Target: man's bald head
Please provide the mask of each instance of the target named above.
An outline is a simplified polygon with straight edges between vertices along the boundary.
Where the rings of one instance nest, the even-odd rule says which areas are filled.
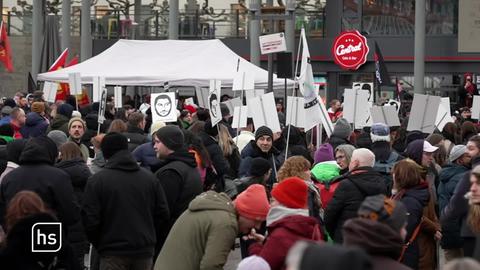
[[[373,167],[375,163],[375,157],[374,153],[369,150],[365,148],[361,148],[354,150],[352,156],[351,161],[349,165],[349,171],[352,171],[360,167]]]

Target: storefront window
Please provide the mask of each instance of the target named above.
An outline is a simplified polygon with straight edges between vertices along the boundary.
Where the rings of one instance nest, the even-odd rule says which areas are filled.
[[[413,35],[415,24],[415,0],[344,0],[343,29],[361,29],[371,35]],[[428,0],[426,6],[426,35],[452,35],[457,33],[458,9],[458,1],[452,0]],[[360,26],[359,19],[360,13],[362,17],[362,26]],[[362,4],[360,12],[358,8],[360,2]]]

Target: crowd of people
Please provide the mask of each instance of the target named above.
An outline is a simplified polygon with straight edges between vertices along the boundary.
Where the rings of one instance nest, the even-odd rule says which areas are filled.
[[[221,103],[222,121],[213,127],[208,110],[192,104],[178,103],[177,123],[153,122],[149,96],[145,96],[143,104],[136,104],[128,97],[122,107],[117,110],[112,97],[108,97],[103,125],[98,123],[99,103],[78,108],[74,97],[54,104],[46,102],[41,91],[26,95],[20,92],[13,98],[6,98],[1,106],[0,138],[0,269],[132,269],[137,270],[183,269],[223,269],[231,251],[239,247],[242,259],[237,269],[275,270],[346,269],[480,269],[480,195],[480,142],[479,127],[465,108],[440,131],[429,134],[406,130],[409,117],[402,117],[400,127],[390,127],[382,123],[375,123],[369,128],[354,130],[342,116],[340,101],[332,100],[329,115],[335,124],[332,135],[316,146],[318,134],[292,126],[282,126],[282,132],[275,133],[267,126],[256,127],[249,117],[246,127],[236,130],[231,127],[232,116],[227,106]],[[54,252],[33,252],[32,226],[40,222],[60,222],[62,226],[61,248]],[[445,264],[440,265],[440,252],[444,253]],[[280,103],[279,116],[284,115]]]

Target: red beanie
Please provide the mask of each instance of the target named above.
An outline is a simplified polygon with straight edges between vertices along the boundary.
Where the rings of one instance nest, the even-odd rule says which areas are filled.
[[[303,209],[307,207],[308,187],[304,180],[297,177],[291,177],[287,178],[274,187],[271,193],[274,198],[280,203],[286,207],[296,209]]]
[[[269,211],[270,206],[266,195],[266,191],[264,186],[259,184],[254,184],[249,186],[246,190],[239,194],[234,202],[238,214],[246,218],[253,220],[257,220],[264,221]]]
[[[185,104],[184,109],[187,110],[192,114],[196,112],[196,108],[194,106],[190,105],[186,105]]]

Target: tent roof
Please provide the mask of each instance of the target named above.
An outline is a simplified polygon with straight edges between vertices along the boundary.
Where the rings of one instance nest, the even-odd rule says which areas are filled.
[[[39,81],[68,82],[68,74],[77,72],[81,73],[82,83],[87,84],[92,84],[92,77],[99,76],[105,77],[107,85],[158,86],[163,86],[165,82],[175,86],[191,86],[208,87],[210,79],[217,79],[222,81],[222,86],[231,87],[237,67],[238,60],[240,59],[241,65],[255,74],[255,87],[259,89],[266,89],[268,85],[268,72],[240,57],[219,40],[205,40],[197,41],[175,40],[147,41],[139,40],[120,40],[100,54],[74,66],[51,72],[42,73],[37,76]],[[284,88],[284,79],[277,79],[274,74],[274,88]]]

